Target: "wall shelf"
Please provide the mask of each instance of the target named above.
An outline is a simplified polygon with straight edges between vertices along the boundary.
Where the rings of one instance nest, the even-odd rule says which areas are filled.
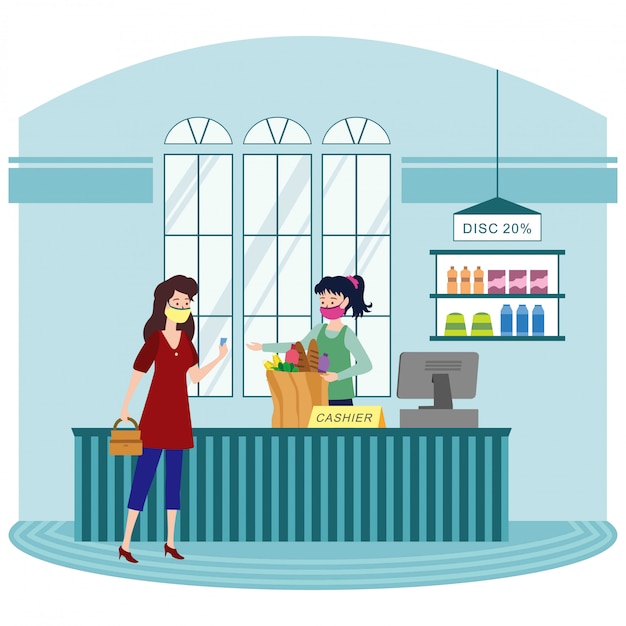
[[[435,306],[435,333],[429,337],[431,341],[564,341],[565,337],[560,333],[560,303],[565,297],[560,288],[560,257],[565,254],[565,250],[559,249],[542,250],[459,249],[455,250],[429,250],[435,261],[435,292],[428,294]],[[524,293],[489,293],[489,272],[497,269],[501,272],[500,285],[506,292],[510,290],[511,271],[521,270],[521,287]],[[501,335],[501,308],[508,303],[513,311],[513,335]],[[526,305],[528,320],[528,334],[517,335],[517,308]],[[531,284],[531,278],[538,270],[544,270],[542,293],[530,293],[531,286],[536,288],[539,283]],[[533,310],[543,313],[536,321],[543,319],[543,334],[533,334]],[[448,293],[448,270],[452,267],[457,271],[457,280],[454,293]],[[461,286],[461,272],[465,267],[470,273],[469,283],[464,283],[470,293],[458,293]],[[480,267],[483,273],[482,293],[475,293],[475,270]],[[480,314],[473,334],[473,326],[476,314]],[[484,323],[491,324],[491,330],[484,331]],[[459,331],[463,332],[464,325],[466,334],[454,335]],[[493,332],[493,335],[485,334],[480,332]]]

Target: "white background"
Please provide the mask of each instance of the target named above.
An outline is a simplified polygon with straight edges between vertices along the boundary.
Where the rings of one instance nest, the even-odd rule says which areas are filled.
[[[18,156],[18,117],[61,94],[108,73],[166,54],[222,41],[289,35],[326,35],[381,40],[433,50],[494,67],[554,91],[599,112],[608,119],[608,155],[622,158],[626,136],[626,3],[622,0],[527,0],[523,2],[496,0],[387,0],[377,3],[366,0],[320,0],[308,3],[279,0],[221,2],[181,0],[3,0],[0,18],[0,143],[5,171],[0,174],[0,283],[1,407],[0,604],[10,624],[128,624],[136,621],[232,624],[379,624],[383,623],[470,624],[626,624],[624,603],[626,550],[624,427],[625,414],[622,397],[625,360],[618,358],[624,348],[620,294],[624,288],[626,261],[619,253],[624,237],[624,202],[609,206],[609,302],[609,502],[607,518],[621,534],[613,548],[589,560],[547,572],[486,582],[407,589],[339,592],[302,592],[212,589],[139,582],[85,573],[46,563],[14,549],[7,537],[18,517],[17,246],[18,207],[7,203],[8,156]],[[27,363],[28,383],[36,394],[38,377],[47,375],[33,363]],[[68,315],[82,315],[79,293],[70,293]],[[619,193],[623,198],[626,164],[619,161]]]

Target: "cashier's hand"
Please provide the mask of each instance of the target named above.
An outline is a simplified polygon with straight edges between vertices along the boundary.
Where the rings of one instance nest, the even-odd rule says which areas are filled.
[[[247,348],[254,351],[258,351],[262,349],[262,344],[257,342],[250,342],[246,344]]]
[[[327,372],[322,374],[321,375],[321,376],[325,381],[330,383],[331,382],[338,380],[338,373],[336,372]]]

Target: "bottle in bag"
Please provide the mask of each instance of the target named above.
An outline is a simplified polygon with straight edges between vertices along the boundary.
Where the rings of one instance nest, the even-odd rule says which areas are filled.
[[[513,314],[511,306],[508,304],[504,304],[501,310],[501,336],[512,336],[513,332]]]
[[[285,358],[285,362],[290,363],[297,366],[299,359],[299,353],[296,348],[296,344],[292,344],[291,348],[286,352]]]
[[[517,330],[516,335],[519,336],[528,336],[528,311],[526,305],[520,304],[517,309],[516,316],[516,326]]]
[[[318,364],[318,372],[323,373],[327,372],[329,367],[329,358],[327,353],[323,353],[320,357],[319,355]]]

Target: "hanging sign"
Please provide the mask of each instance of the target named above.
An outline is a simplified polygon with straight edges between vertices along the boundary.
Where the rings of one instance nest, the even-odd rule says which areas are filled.
[[[455,213],[453,217],[453,241],[541,241],[541,213],[498,198]]]
[[[311,412],[308,425],[309,428],[382,428],[386,427],[383,411],[381,406],[314,406]]]

